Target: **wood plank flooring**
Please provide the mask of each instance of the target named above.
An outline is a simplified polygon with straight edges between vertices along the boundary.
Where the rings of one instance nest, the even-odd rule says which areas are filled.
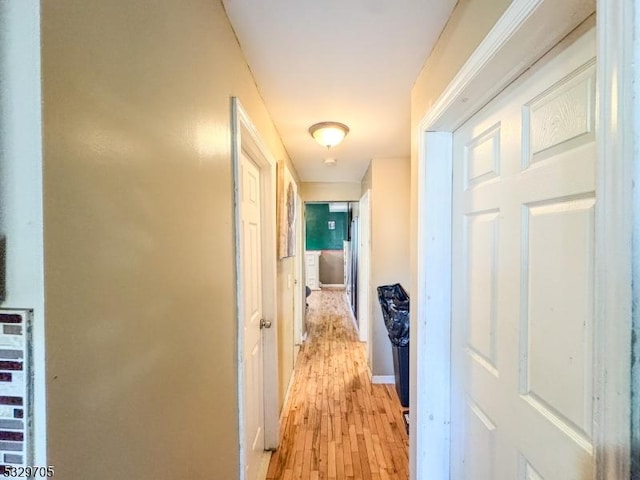
[[[312,480],[329,479],[408,480],[408,439],[401,414],[402,409],[393,385],[371,385],[363,346],[359,341],[349,315],[344,290],[324,290],[313,292],[309,297],[309,310],[306,319],[308,335],[298,358],[291,392],[283,410],[280,447],[272,456],[267,475],[267,480]]]

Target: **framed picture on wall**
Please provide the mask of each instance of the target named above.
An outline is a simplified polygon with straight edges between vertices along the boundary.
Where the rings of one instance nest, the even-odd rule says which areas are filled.
[[[278,257],[281,258],[291,257],[295,255],[295,227],[297,214],[296,209],[297,185],[284,161],[278,162],[278,186],[277,190],[278,194],[278,213],[277,217],[278,229]]]

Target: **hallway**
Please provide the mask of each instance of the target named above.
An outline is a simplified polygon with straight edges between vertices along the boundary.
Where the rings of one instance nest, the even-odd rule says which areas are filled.
[[[402,410],[393,385],[372,385],[366,363],[364,345],[359,342],[351,320],[343,290],[314,291],[308,298],[307,330],[308,335],[299,355],[290,394],[283,410],[280,447],[272,456],[267,476],[267,480],[312,479],[408,479],[408,440],[401,414]]]

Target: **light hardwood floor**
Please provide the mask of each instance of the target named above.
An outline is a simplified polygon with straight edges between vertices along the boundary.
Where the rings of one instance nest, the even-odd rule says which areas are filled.
[[[378,480],[408,478],[408,440],[402,417],[402,409],[393,385],[371,385],[363,344],[359,342],[349,314],[343,290],[325,290],[312,293],[309,298],[309,310],[307,316],[307,338],[298,357],[292,388],[283,411],[280,447],[272,456],[267,476],[267,480],[365,479]]]

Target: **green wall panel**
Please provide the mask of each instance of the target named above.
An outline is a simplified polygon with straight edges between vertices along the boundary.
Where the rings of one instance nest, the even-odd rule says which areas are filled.
[[[306,250],[343,250],[343,241],[348,238],[348,214],[345,212],[329,212],[329,204],[306,204],[305,214],[306,224]],[[329,221],[335,222],[335,229],[329,229]]]

